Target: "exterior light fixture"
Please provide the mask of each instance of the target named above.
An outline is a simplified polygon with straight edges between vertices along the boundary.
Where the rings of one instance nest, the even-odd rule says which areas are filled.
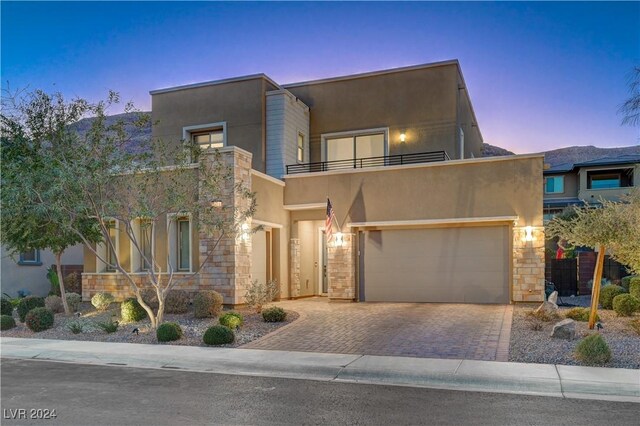
[[[250,234],[250,228],[248,223],[243,223],[241,226],[241,228],[240,237],[243,242],[247,242],[249,240]]]
[[[218,199],[212,199],[214,200],[210,200],[210,206],[213,208],[218,208],[218,209],[222,207],[223,203],[222,204],[222,200]]]
[[[335,246],[338,247],[342,247],[344,244],[344,237],[343,233],[339,232],[338,232],[334,235],[335,239]]]
[[[400,142],[404,143],[406,140],[406,134],[405,132],[401,132],[400,137]]]
[[[533,227],[531,226],[526,226],[525,229],[525,236],[524,240],[527,241],[533,241]]]

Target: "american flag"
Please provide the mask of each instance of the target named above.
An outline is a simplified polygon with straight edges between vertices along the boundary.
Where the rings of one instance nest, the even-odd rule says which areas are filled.
[[[332,241],[333,236],[333,232],[332,227],[335,216],[332,205],[329,198],[327,198],[326,220],[325,225],[325,230],[327,241],[328,242]]]

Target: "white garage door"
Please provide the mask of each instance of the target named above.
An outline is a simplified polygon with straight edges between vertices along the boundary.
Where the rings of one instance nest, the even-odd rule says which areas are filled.
[[[506,226],[489,227],[445,228],[400,230],[367,231],[360,234],[360,243],[364,250],[360,266],[360,300],[369,301],[410,302],[487,303],[509,303],[508,279],[509,267],[509,232]]]

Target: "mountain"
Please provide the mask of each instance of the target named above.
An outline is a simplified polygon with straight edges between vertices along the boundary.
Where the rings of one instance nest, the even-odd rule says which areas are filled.
[[[607,157],[613,157],[625,155],[640,155],[640,145],[635,146],[612,148],[600,148],[593,146],[575,146],[563,148],[542,152],[545,156],[545,162],[552,166],[567,163],[577,163]],[[139,129],[131,124],[126,126],[127,130],[132,134],[132,145],[137,145],[142,141],[150,137],[151,133],[151,122],[146,127]],[[482,148],[483,152],[483,157],[514,155],[514,153],[503,148],[484,143]],[[137,113],[128,113],[126,114],[120,114],[107,117],[107,125],[112,124],[117,120],[122,119],[127,123],[133,123],[137,116]],[[81,134],[87,133],[94,118],[86,118],[79,121],[74,125]]]

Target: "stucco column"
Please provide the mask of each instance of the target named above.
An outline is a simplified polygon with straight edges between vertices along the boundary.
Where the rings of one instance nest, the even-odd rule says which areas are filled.
[[[327,268],[329,283],[328,296],[330,300],[354,301],[356,297],[355,272],[356,261],[354,244],[355,242],[355,234],[343,233],[343,245],[337,245],[335,235],[332,242],[330,242],[327,248]]]
[[[527,239],[526,227],[513,227],[513,277],[512,300],[516,302],[529,302],[544,301],[545,293],[545,236],[543,227],[532,227],[531,231],[531,240]]]
[[[244,303],[244,297],[246,289],[250,282],[251,264],[251,234],[248,232],[252,223],[247,223],[245,232],[223,238],[219,243],[216,249],[203,266],[200,275],[199,289],[210,289],[220,292],[224,298],[224,303],[234,305]],[[251,189],[251,153],[234,147],[220,148],[221,160],[233,169],[232,179],[226,181],[221,200],[227,214],[231,214],[236,211],[245,209],[250,202],[236,192],[236,185],[240,185],[246,189]],[[204,259],[214,246],[219,235],[209,235],[200,229],[199,234],[199,251],[200,259]],[[203,160],[214,161],[214,154],[205,152]]]

